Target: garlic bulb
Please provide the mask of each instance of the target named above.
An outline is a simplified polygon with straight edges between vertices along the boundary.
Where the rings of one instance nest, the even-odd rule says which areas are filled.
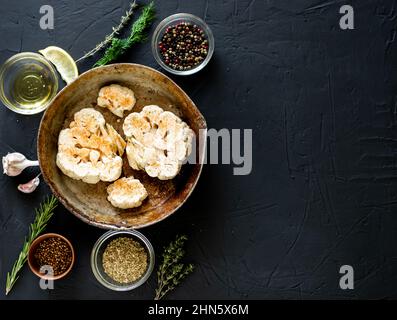
[[[24,193],[31,193],[36,190],[40,182],[39,176],[41,175],[41,173],[33,179],[28,182],[24,184],[19,184],[18,186],[18,190]]]
[[[20,174],[25,168],[32,166],[39,166],[39,162],[37,161],[32,161],[27,159],[23,154],[16,152],[12,153],[8,153],[5,157],[4,155],[2,159],[3,169],[3,173],[9,176],[16,176]]]

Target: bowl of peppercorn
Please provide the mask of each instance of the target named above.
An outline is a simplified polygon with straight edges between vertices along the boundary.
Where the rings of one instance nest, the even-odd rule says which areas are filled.
[[[161,67],[172,74],[181,75],[191,75],[203,69],[208,63],[213,55],[215,43],[212,32],[208,25],[200,18],[187,13],[179,13],[170,16],[161,21],[154,31],[152,42],[152,51],[155,59]]]
[[[29,249],[28,256],[28,264],[33,273],[42,279],[51,280],[59,280],[69,274],[74,264],[75,256],[73,247],[69,240],[63,236],[55,233],[48,233],[40,236],[33,241]]]

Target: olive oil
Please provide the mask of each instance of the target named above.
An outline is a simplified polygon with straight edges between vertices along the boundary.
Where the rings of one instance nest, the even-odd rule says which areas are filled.
[[[27,64],[18,70],[18,74],[15,74],[14,81],[10,85],[11,90],[10,94],[20,109],[30,110],[39,108],[48,102],[51,98],[54,88],[54,84],[47,70],[40,65],[34,64]]]
[[[0,67],[0,100],[6,107],[15,112],[20,114],[31,115],[39,113],[46,109],[51,101],[57,93],[58,89],[58,77],[55,69],[52,64],[41,55],[36,53],[28,52],[23,52],[14,55],[7,60]]]

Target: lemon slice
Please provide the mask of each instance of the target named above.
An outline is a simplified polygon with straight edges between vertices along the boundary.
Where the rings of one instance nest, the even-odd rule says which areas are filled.
[[[75,80],[78,76],[78,69],[76,64],[72,57],[63,49],[55,46],[50,46],[46,48],[39,51],[46,59],[53,63],[60,74],[63,80],[68,84]]]

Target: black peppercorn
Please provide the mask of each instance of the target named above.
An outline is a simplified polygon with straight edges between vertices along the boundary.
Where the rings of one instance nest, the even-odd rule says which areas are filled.
[[[69,267],[72,261],[72,252],[70,246],[62,239],[55,237],[51,237],[53,238],[48,238],[39,243],[37,248],[34,254],[35,259],[40,267],[46,265],[53,267],[54,276],[64,273]]]
[[[208,42],[202,29],[195,25],[186,22],[182,22],[175,25],[167,27],[161,40],[158,44],[159,50],[165,64],[174,69],[182,71],[191,69],[202,63],[208,54]]]

